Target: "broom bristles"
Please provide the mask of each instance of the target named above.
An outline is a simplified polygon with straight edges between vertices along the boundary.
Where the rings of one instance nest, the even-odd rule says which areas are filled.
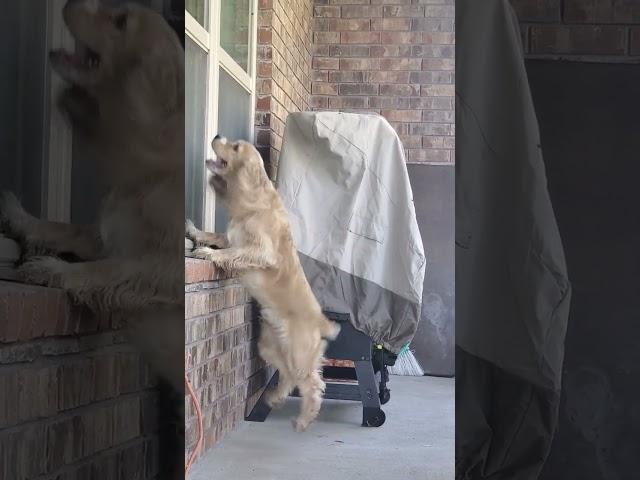
[[[388,367],[389,374],[407,376],[424,376],[424,371],[411,350],[407,349],[399,354],[397,358],[394,366]]]

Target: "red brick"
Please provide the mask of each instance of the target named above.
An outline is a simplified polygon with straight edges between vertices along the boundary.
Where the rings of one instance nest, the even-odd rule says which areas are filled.
[[[511,0],[512,5],[520,22],[556,22],[560,21],[561,15],[561,0]]]
[[[430,5],[425,7],[425,11],[424,16],[428,18],[455,18],[455,9],[454,5]]]
[[[410,75],[410,82],[418,84],[453,84],[453,72],[445,71],[422,71],[418,72],[412,72]]]
[[[339,18],[341,15],[341,6],[315,6],[314,9],[314,14],[316,17]]]
[[[317,95],[337,95],[337,85],[330,83],[313,83],[312,90],[312,94]]]
[[[342,7],[342,18],[364,18],[369,19],[373,18],[382,17],[382,6],[356,5],[346,5]]]
[[[326,70],[335,70],[339,69],[339,59],[335,58],[323,57],[313,57],[313,68],[317,69]]]
[[[368,0],[328,0],[328,3],[332,5],[359,5],[368,4],[371,2]]]
[[[331,44],[340,42],[340,32],[314,32],[314,43],[324,43]]]
[[[423,110],[422,121],[432,123],[454,123],[454,112],[445,110]]]
[[[374,84],[366,83],[347,83],[339,85],[339,95],[378,95],[378,85]]]
[[[453,129],[453,124],[419,123],[415,123],[410,126],[409,131],[411,135],[441,136],[447,136],[452,135]]]
[[[565,0],[563,17],[565,22],[570,23],[606,23],[629,24],[636,24],[640,23],[640,3],[636,0]]]
[[[421,85],[421,95],[424,96],[442,97],[453,96],[455,95],[455,85]]]
[[[422,63],[422,69],[435,71],[442,70],[451,71],[455,70],[455,60],[446,58],[423,58]]]
[[[385,58],[380,60],[380,70],[421,70],[422,61],[420,59],[410,58]]]
[[[351,109],[368,108],[368,101],[367,97],[333,97],[329,99],[329,103],[328,108],[333,109]]]
[[[405,45],[418,44],[422,42],[422,32],[383,32],[380,34],[380,40],[382,44],[387,45],[396,44]]]
[[[409,155],[408,162],[446,163],[451,163],[451,150],[420,149],[409,150]]]
[[[408,83],[409,79],[410,71],[379,71],[377,72],[370,72],[368,76],[370,82],[383,83]]]
[[[320,44],[318,45],[314,45],[312,50],[314,58],[316,56],[325,56],[323,57],[329,56],[329,45],[327,44]]]
[[[270,28],[260,28],[258,31],[258,42],[261,44],[267,43],[271,43],[272,37],[272,29]]]
[[[384,96],[405,97],[411,96],[415,96],[420,94],[420,85],[400,84],[381,84],[380,87],[380,95]]]
[[[344,58],[340,58],[340,70],[375,70],[379,69],[380,63],[380,59],[366,59]]]
[[[370,30],[370,20],[366,19],[327,19],[329,31],[333,32],[342,31],[354,31],[361,32]]]
[[[376,44],[381,42],[381,36],[380,32],[359,32],[351,31],[347,32],[345,31],[343,32],[334,32],[339,36],[339,40],[332,43],[338,43],[338,41],[342,43],[349,44]]]
[[[411,57],[411,50],[412,50],[410,45],[404,45],[382,46],[375,45],[370,47],[370,53],[372,57]]]
[[[330,55],[333,57],[368,57],[370,53],[372,47],[367,46],[351,45],[331,45],[329,49]]]
[[[313,70],[311,73],[311,80],[315,82],[327,82],[329,78],[329,72],[327,71],[317,70]]]
[[[410,136],[401,136],[400,138],[404,148],[413,149],[418,149],[422,148],[422,137],[420,136],[414,136],[408,135]]]
[[[394,96],[390,97],[379,96],[369,97],[369,105],[371,108],[390,109],[410,109],[411,107],[410,98],[406,98]]]
[[[423,43],[427,44],[444,45],[449,45],[453,46],[455,42],[455,33],[437,32],[423,32],[422,39]]]
[[[345,82],[363,82],[368,81],[368,75],[365,79],[365,72],[359,71],[330,71],[329,74],[329,81],[332,82],[342,83]]]
[[[453,110],[454,106],[453,97],[420,97],[416,98],[411,98],[411,108],[421,109],[426,110]]]
[[[385,18],[383,19],[376,19],[372,20],[371,25],[371,30],[376,31],[411,31],[411,19],[407,18]]]
[[[564,26],[558,25],[532,25],[531,30],[531,52],[541,54],[603,55],[621,55],[625,54],[626,36],[626,28],[617,26],[599,26],[577,25]]]
[[[427,44],[423,45],[417,45],[412,47],[412,55],[416,57],[425,58],[439,58],[437,59],[448,58],[453,59],[455,56],[455,47],[452,45],[440,45]]]
[[[454,32],[454,19],[452,18],[441,19],[427,18],[412,18],[411,29],[412,31],[429,32]]]
[[[391,121],[414,122],[421,122],[422,112],[417,110],[383,110],[382,114],[387,120]]]
[[[420,17],[424,17],[425,7],[420,5],[385,5],[383,11],[384,17],[406,17],[411,18]]]

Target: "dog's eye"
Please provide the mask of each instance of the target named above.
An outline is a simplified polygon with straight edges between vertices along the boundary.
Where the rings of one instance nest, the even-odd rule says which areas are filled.
[[[237,152],[239,147],[239,146],[240,145],[236,144],[233,146],[233,150]]]
[[[114,17],[114,23],[117,29],[123,31],[126,29],[127,23],[127,13],[123,13],[118,15]]]

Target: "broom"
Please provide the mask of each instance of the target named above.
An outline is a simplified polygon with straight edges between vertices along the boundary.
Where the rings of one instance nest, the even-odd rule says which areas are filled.
[[[407,376],[424,376],[424,371],[418,362],[413,353],[409,348],[410,343],[407,343],[401,350],[398,355],[396,360],[395,365],[387,367],[389,374]]]

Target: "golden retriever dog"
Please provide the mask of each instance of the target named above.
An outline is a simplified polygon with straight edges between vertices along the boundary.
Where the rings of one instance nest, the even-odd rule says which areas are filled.
[[[339,325],[327,319],[311,289],[301,266],[294,243],[286,211],[277,192],[268,177],[260,153],[249,143],[242,141],[232,143],[216,135],[212,143],[217,160],[207,160],[207,166],[213,174],[211,184],[227,206],[230,220],[226,236],[198,231],[191,223],[187,223],[187,235],[195,243],[194,256],[212,261],[225,270],[238,272],[242,283],[261,306],[261,331],[258,345],[261,358],[279,370],[279,385],[267,394],[267,401],[273,408],[281,405],[296,386],[302,398],[301,413],[292,423],[296,431],[304,431],[318,415],[325,386],[320,371],[328,339],[335,339],[339,332]]]
[[[71,122],[75,131],[93,151],[96,168],[106,190],[99,218],[95,225],[78,225],[50,222],[33,217],[24,210],[14,195],[7,192],[0,194],[0,221],[6,234],[20,241],[23,247],[23,263],[17,272],[24,281],[62,288],[77,302],[100,312],[116,313],[124,317],[136,342],[147,352],[150,363],[178,392],[184,389],[184,345],[175,340],[183,337],[184,273],[184,51],[178,37],[161,15],[135,4],[110,9],[96,1],[69,0],[63,10],[64,21],[79,45],[74,53],[61,50],[50,52],[50,63],[54,71],[70,84],[59,98],[59,105]],[[62,254],[73,256],[76,261],[65,261]]]

